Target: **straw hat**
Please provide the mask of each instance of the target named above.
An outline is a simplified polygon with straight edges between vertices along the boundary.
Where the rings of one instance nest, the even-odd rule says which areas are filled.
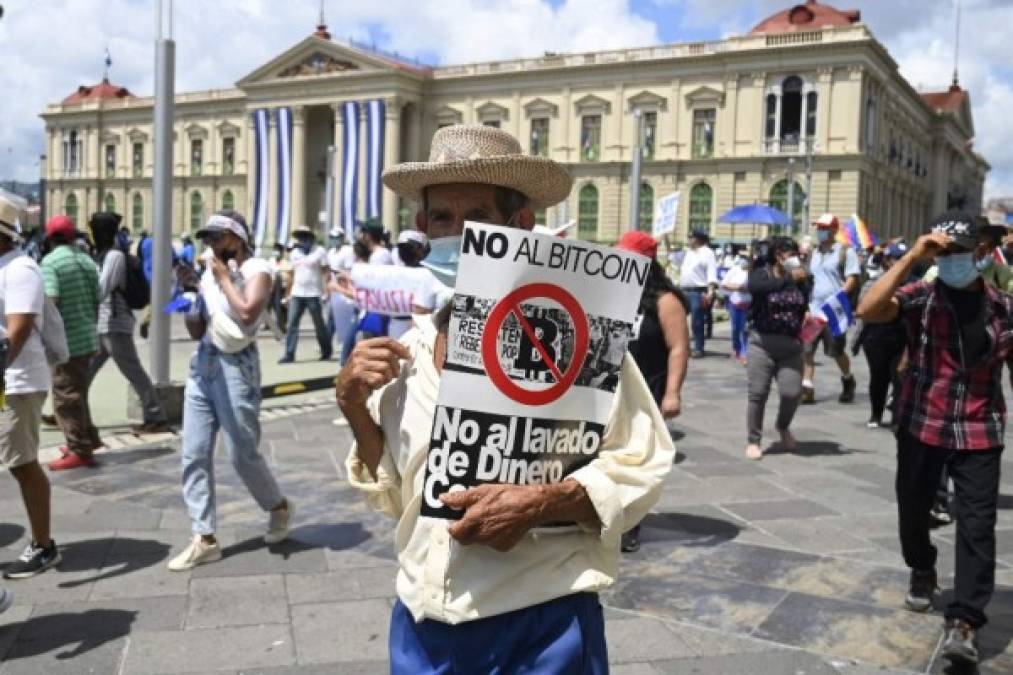
[[[397,165],[384,172],[383,179],[386,186],[403,197],[421,202],[423,189],[433,185],[460,183],[485,184],[510,188],[523,194],[530,200],[532,209],[542,209],[559,203],[570,194],[573,179],[561,165],[547,158],[523,154],[520,143],[506,131],[483,125],[453,125],[438,130],[432,138],[429,162],[410,162]]]

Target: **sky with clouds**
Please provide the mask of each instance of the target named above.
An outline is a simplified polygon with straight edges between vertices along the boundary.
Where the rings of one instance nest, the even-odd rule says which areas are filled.
[[[792,4],[789,0],[430,0],[325,0],[327,21],[335,38],[350,37],[434,63],[455,63],[535,55],[546,51],[583,51],[709,39],[744,33],[763,18]],[[6,11],[0,22],[0,110],[0,179],[34,180],[38,175],[38,157],[43,150],[43,126],[38,113],[82,84],[99,81],[106,46],[113,57],[112,80],[142,95],[153,91],[154,0],[0,0]],[[226,87],[305,37],[315,26],[320,0],[176,0],[177,91]],[[993,166],[985,196],[1013,196],[1013,126],[1006,119],[1013,107],[1013,61],[1010,56],[1008,27],[1013,26],[1013,0],[964,0],[960,83],[971,91],[978,149]],[[864,20],[900,64],[902,73],[918,88],[945,89],[952,73],[954,46],[954,0],[841,0],[836,7],[861,9]]]

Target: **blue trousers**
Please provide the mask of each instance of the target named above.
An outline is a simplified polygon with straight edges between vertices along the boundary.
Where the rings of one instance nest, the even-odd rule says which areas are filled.
[[[286,339],[286,350],[285,357],[294,359],[299,338],[299,326],[303,313],[308,310],[311,316],[323,360],[329,359],[332,353],[331,337],[323,317],[321,301],[319,297],[308,297],[292,296],[290,300],[289,313],[289,322]]]
[[[737,308],[729,302],[728,309],[730,315],[731,329],[731,337],[732,349],[735,355],[739,357],[745,356],[747,352],[748,340],[748,308],[741,309]]]
[[[695,352],[704,352],[706,321],[707,310],[703,305],[705,293],[697,291],[688,291],[687,295],[690,303],[691,315],[692,341],[693,341],[692,350]]]
[[[570,675],[604,675],[608,672],[603,613],[596,593],[578,593],[505,614],[454,625],[428,620],[416,623],[407,608],[398,600],[393,610],[390,633],[390,659],[392,675],[508,675],[519,674]]]

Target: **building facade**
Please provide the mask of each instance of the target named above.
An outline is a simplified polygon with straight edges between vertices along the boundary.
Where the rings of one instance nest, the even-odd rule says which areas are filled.
[[[384,166],[427,158],[431,134],[447,124],[479,123],[497,126],[515,134],[526,151],[564,162],[576,181],[570,199],[538,216],[549,225],[576,219],[579,238],[613,242],[626,227],[649,227],[656,200],[677,191],[681,194],[676,240],[692,229],[709,230],[716,239],[746,241],[759,232],[749,227],[717,224],[720,214],[738,204],[769,203],[792,213],[798,223],[825,211],[862,217],[880,236],[914,236],[933,214],[955,205],[980,211],[987,162],[973,150],[974,131],[968,94],[956,82],[945,92],[918,93],[899,73],[897,65],[858,15],[809,0],[768,18],[747,35],[715,41],[436,67],[428,67],[349,43],[333,41],[324,27],[228,89],[178,94],[175,107],[173,225],[176,232],[193,232],[214,209],[238,208],[261,230],[262,244],[281,238],[296,224],[325,224],[328,192],[334,195],[334,221],[340,224],[377,217],[392,231],[412,222],[414,204],[403,203],[375,180]],[[95,210],[117,210],[134,230],[151,228],[152,101],[105,82],[84,88],[44,111],[48,142],[45,172],[49,209],[81,218]],[[642,130],[641,223],[628,224],[630,161],[636,145],[638,111]]]

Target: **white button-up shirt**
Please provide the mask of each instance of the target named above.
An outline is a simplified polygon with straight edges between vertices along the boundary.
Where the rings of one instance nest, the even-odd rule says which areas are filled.
[[[370,414],[383,431],[384,445],[375,480],[352,446],[346,464],[351,485],[363,491],[371,506],[399,519],[394,538],[400,567],[396,584],[397,594],[417,621],[428,618],[452,624],[505,613],[573,593],[600,590],[609,586],[618,575],[620,534],[640,521],[657,501],[663,481],[672,466],[676,451],[668,429],[637,366],[627,354],[598,458],[569,476],[584,486],[603,526],[592,533],[576,527],[531,530],[510,552],[502,553],[484,545],[461,545],[448,534],[449,521],[420,516],[424,474],[440,380],[433,358],[437,330],[429,316],[416,316],[416,327],[401,339],[412,355],[397,379],[373,394],[368,403]]]
[[[699,288],[718,284],[716,257],[713,250],[708,246],[700,246],[698,249],[686,249],[681,268],[679,285],[683,288]]]

